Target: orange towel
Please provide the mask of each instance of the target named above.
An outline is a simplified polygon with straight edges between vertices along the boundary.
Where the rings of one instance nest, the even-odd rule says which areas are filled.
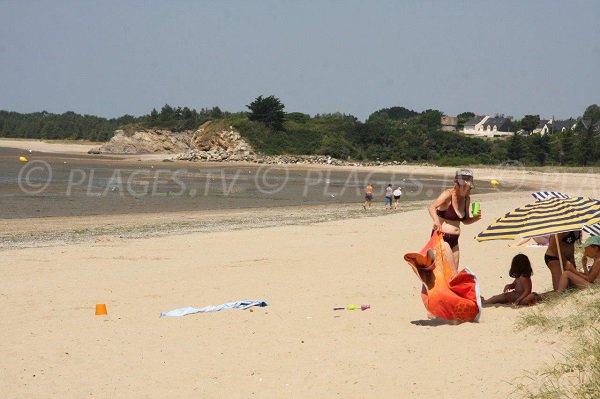
[[[446,320],[467,321],[477,321],[480,315],[481,305],[478,282],[476,276],[466,268],[452,278],[451,262],[453,262],[452,253],[444,249],[441,233],[435,233],[420,253],[411,253],[405,254],[404,258],[423,283],[421,296],[426,308],[432,315]]]

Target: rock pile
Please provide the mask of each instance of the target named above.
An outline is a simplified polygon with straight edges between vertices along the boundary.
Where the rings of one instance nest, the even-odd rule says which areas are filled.
[[[245,141],[231,126],[227,129],[211,122],[205,122],[194,134],[191,141],[191,148],[187,151],[174,157],[173,159],[195,161],[201,160],[210,161],[247,161],[252,162],[256,160],[256,155],[250,144]]]
[[[139,128],[130,135],[123,130],[116,130],[114,135],[111,140],[100,147],[88,151],[88,153],[101,154],[141,154],[164,153],[178,153],[189,150],[193,136],[193,131],[173,132],[167,130]]]
[[[318,155],[288,155],[266,156],[253,154],[237,156],[236,155],[230,156],[225,152],[214,151],[203,151],[191,150],[189,152],[175,156],[171,160],[204,161],[216,162],[225,161],[243,161],[261,164],[276,165],[322,165],[345,166],[353,166],[357,167],[366,166],[388,166],[407,165],[407,161],[392,161],[388,162],[376,161],[360,161],[342,160],[328,156]],[[423,166],[435,166],[426,163],[422,163]]]
[[[407,161],[391,161],[387,162],[379,161],[364,161],[342,160],[328,156],[320,155],[283,155],[279,156],[264,156],[258,157],[253,161],[256,163],[281,165],[296,164],[305,164],[344,166],[353,166],[357,167],[366,166],[388,166],[407,165]]]

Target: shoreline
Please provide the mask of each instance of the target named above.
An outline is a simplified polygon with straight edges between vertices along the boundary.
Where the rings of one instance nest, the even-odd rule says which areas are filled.
[[[155,203],[149,202],[141,208],[122,208],[117,212],[70,216],[66,214],[31,216],[8,218],[0,218],[0,249],[59,245],[92,240],[102,236],[129,238],[138,238],[190,233],[261,228],[277,225],[301,225],[331,220],[358,219],[386,214],[377,209],[365,215],[361,207],[362,197],[356,197],[355,201],[351,198],[329,198],[331,202],[317,202],[305,204],[306,197],[294,202],[273,201],[268,205],[257,202],[250,206],[238,206],[241,202],[234,202],[232,207],[206,207],[201,211],[203,202],[193,203],[190,209],[162,208]],[[473,168],[477,185],[490,179],[498,179],[502,182],[496,192],[476,193],[472,197],[484,202],[500,195],[504,198],[527,197],[530,190],[523,190],[523,185],[539,191],[560,191],[575,196],[583,192],[591,196],[600,195],[600,175],[569,173],[542,173],[526,169],[514,170],[487,168]],[[424,182],[423,178],[437,177],[450,182],[456,169],[452,167],[441,167],[409,165],[388,167],[362,167],[315,165],[262,165],[245,162],[202,162],[176,161],[166,165],[186,166],[196,173],[203,171],[189,166],[213,168],[255,168],[268,167],[274,170],[302,171],[309,175],[314,171],[325,181],[326,173],[336,171],[371,173],[413,176],[418,184]],[[98,161],[109,168],[134,167],[140,164],[132,161],[144,160],[138,155],[125,155],[117,158],[111,155]],[[412,197],[410,192],[406,192],[401,201],[401,212],[426,206],[438,194],[429,188],[433,196],[425,199]],[[74,145],[41,143],[46,149],[56,150],[56,161],[62,161],[63,147]],[[13,202],[13,208],[19,204],[33,204],[18,199],[9,191],[6,198]],[[92,193],[91,199],[79,206],[93,206],[96,194]],[[58,201],[58,192],[40,201]],[[240,194],[233,192],[224,196],[236,201]],[[24,148],[29,146],[32,140],[18,140]],[[72,154],[83,151],[83,146],[77,145]],[[0,140],[0,149],[6,143],[15,140]],[[144,164],[156,165],[152,159],[146,159]],[[197,197],[200,201],[210,199],[206,195]],[[379,196],[373,206],[381,207]],[[184,195],[180,197],[184,201],[194,200]],[[70,164],[77,165],[77,159],[69,159]],[[74,196],[68,201],[81,201]]]
[[[430,202],[428,199],[417,201],[401,201],[399,210],[386,210],[381,203],[374,204],[371,210],[363,210],[361,203],[328,205],[303,205],[266,208],[255,208],[206,210],[187,212],[176,211],[170,212],[118,214],[117,215],[63,216],[38,218],[0,219],[0,251],[27,248],[52,247],[90,242],[114,241],[157,237],[258,229],[281,226],[298,226],[345,220],[359,220],[367,218],[389,217],[417,210],[423,211],[423,223],[431,223],[426,208]],[[485,209],[485,203],[495,199],[496,193],[474,194],[473,200],[480,201]],[[515,192],[505,196],[507,200],[526,197],[528,192]]]
[[[176,154],[90,154],[86,153],[91,147],[86,144],[66,143],[62,141],[53,142],[49,141],[24,139],[20,140],[0,137],[0,148],[23,150],[31,149],[43,153],[60,155],[79,154],[115,162],[124,161],[161,162],[168,160],[167,164],[184,166],[229,167],[279,167],[291,170],[305,171],[309,170],[334,171],[389,172],[407,174],[413,176],[437,176],[451,180],[459,167],[414,164],[377,166],[330,165],[314,164],[281,164],[277,165],[240,161],[193,161],[171,160]],[[546,166],[540,167],[526,166],[478,165],[464,166],[475,171],[476,180],[491,180],[489,179],[512,181],[538,182],[542,179],[541,184],[557,184],[565,187],[565,179],[569,177],[580,177],[587,174],[586,181],[592,181],[600,187],[600,167],[578,167]]]
[[[399,210],[385,210],[381,206],[365,211],[360,204],[293,206],[270,208],[252,208],[225,210],[213,210],[186,212],[134,213],[130,214],[12,219],[0,219],[0,250],[59,246],[87,242],[132,239],[224,231],[248,230],[279,226],[306,225],[333,221],[379,217],[401,213],[425,207],[427,201],[404,201]]]
[[[224,166],[250,166],[254,165],[261,166],[284,167],[294,170],[356,170],[377,172],[382,171],[396,171],[400,173],[412,172],[416,175],[426,175],[453,176],[456,169],[464,167],[483,174],[479,179],[494,179],[500,172],[510,178],[518,177],[525,174],[554,175],[558,174],[578,176],[589,173],[595,174],[600,172],[600,167],[582,167],[553,165],[541,166],[516,166],[488,165],[448,166],[426,165],[422,163],[399,165],[366,166],[311,164],[269,164],[257,162],[237,161],[195,161],[171,160],[178,153],[142,154],[88,154],[88,150],[94,146],[102,143],[89,142],[89,144],[80,144],[74,141],[56,140],[41,140],[5,138],[0,137],[0,148],[8,148],[28,151],[29,149],[43,153],[54,154],[77,154],[88,155],[112,160],[145,161],[167,161],[171,163],[182,165],[205,165],[209,167]]]

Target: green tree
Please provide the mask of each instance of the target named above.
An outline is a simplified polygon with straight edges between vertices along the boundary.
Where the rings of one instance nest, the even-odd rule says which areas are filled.
[[[211,109],[210,114],[211,119],[219,119],[223,118],[224,115],[220,108],[217,106],[216,106]]]
[[[580,166],[588,166],[588,164],[597,160],[597,141],[595,135],[593,122],[595,121],[592,118],[592,123],[588,124],[587,128],[580,126],[576,131],[574,135],[574,140],[575,144],[574,147],[576,152],[574,156],[575,159]]]
[[[170,105],[166,104],[162,107],[160,114],[160,120],[163,121],[170,121],[176,118],[176,112]]]
[[[583,115],[583,119],[586,119],[591,120],[594,122],[600,121],[600,106],[596,104],[594,104],[587,107]]]
[[[525,115],[521,121],[520,124],[521,129],[522,129],[530,133],[534,130],[539,123],[540,119],[539,115]]]
[[[149,116],[149,119],[152,121],[157,121],[158,119],[158,113],[156,109],[154,108],[153,108]]]
[[[261,95],[255,99],[252,103],[246,106],[251,112],[249,116],[249,120],[260,122],[268,126],[275,131],[283,131],[284,128],[283,124],[285,120],[284,105],[279,99],[272,95],[265,98]]]
[[[533,157],[533,159],[537,164],[541,166],[545,165],[549,156],[550,150],[550,138],[548,134],[543,135],[533,135],[527,138],[529,145],[529,151]]]
[[[575,156],[574,152],[575,148],[575,144],[574,133],[570,130],[558,133],[559,151],[558,157],[561,166],[572,164],[574,160]]]
[[[425,111],[420,115],[420,122],[426,126],[431,129],[439,129],[441,125],[441,117],[444,115],[441,111],[429,109]]]
[[[524,145],[525,138],[519,135],[514,134],[509,140],[507,151],[507,156],[509,160],[514,160],[523,161],[526,155],[526,151]]]
[[[292,121],[296,123],[303,124],[309,121],[310,119],[310,115],[298,112],[291,112],[293,113],[288,113],[286,114],[286,118],[288,121]]]
[[[384,108],[379,110],[370,115],[368,119],[375,115],[381,114],[385,114],[389,119],[394,120],[398,120],[407,119],[419,115],[419,113],[408,109],[404,107],[394,106],[396,107]]]
[[[465,123],[476,116],[475,113],[471,112],[464,112],[457,115],[458,124],[460,125],[464,125],[464,123]]]

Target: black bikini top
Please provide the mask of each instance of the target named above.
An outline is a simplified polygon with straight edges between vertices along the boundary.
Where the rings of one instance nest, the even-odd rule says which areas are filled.
[[[566,236],[562,238],[562,242],[566,244],[571,245],[575,243],[575,241],[579,240],[581,237],[581,232],[577,232],[571,231]]]

